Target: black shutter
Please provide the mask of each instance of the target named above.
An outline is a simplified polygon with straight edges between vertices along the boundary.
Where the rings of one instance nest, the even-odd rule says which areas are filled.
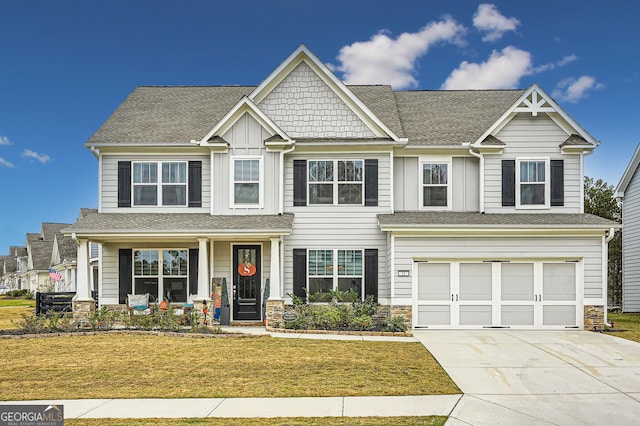
[[[189,249],[189,294],[198,294],[198,276],[199,254],[199,249]]]
[[[307,249],[293,249],[293,294],[306,300],[306,290],[307,276],[306,272],[307,256]]]
[[[307,160],[293,160],[293,178],[294,206],[307,206]]]
[[[119,249],[119,264],[118,268],[119,278],[119,303],[124,304],[129,293],[132,294],[132,249]]]
[[[564,206],[564,160],[550,160],[550,177],[551,201],[550,199],[551,206]]]
[[[515,164],[515,160],[502,160],[502,206],[515,206]]]
[[[375,301],[378,301],[378,249],[365,249],[364,273],[365,287],[365,297],[369,295],[373,295]]]
[[[118,207],[131,207],[131,161],[118,161]]]
[[[364,175],[365,181],[365,187],[364,191],[365,195],[365,206],[378,206],[378,159],[365,159],[365,171]]]
[[[202,207],[202,161],[188,161],[188,207]]]

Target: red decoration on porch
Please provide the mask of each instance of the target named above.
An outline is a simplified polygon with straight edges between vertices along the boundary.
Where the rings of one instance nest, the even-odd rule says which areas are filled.
[[[249,276],[253,276],[256,272],[256,266],[250,263],[243,263],[238,266],[238,271],[241,276],[245,276],[245,277]]]
[[[168,310],[169,304],[166,300],[162,300],[164,301],[160,302],[159,307],[160,310]]]

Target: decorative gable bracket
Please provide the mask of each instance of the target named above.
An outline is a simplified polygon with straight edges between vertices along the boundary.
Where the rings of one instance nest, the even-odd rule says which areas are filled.
[[[557,112],[555,108],[548,101],[545,96],[539,94],[538,89],[537,91],[534,87],[521,101],[519,105],[515,109],[514,107],[514,112],[525,112],[530,113],[534,116],[537,116],[539,112],[550,113]]]

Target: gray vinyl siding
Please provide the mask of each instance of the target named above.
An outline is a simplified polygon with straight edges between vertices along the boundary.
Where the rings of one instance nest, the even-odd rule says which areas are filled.
[[[147,155],[137,154],[135,155],[102,155],[102,181],[100,182],[101,200],[100,212],[106,213],[141,212],[199,213],[209,212],[210,198],[210,185],[211,181],[210,176],[209,155],[183,155],[179,154],[171,155]],[[197,208],[166,206],[150,206],[140,207],[118,208],[118,161],[202,161],[202,207]]]
[[[395,237],[395,270],[411,270],[413,259],[474,259],[509,260],[518,259],[529,260],[546,259],[575,260],[582,259],[584,267],[584,298],[603,298],[602,271],[602,239],[598,237],[561,237],[535,238],[531,237],[493,238],[454,237],[449,238],[409,237]],[[395,297],[412,297],[412,277],[403,278],[395,276]]]
[[[485,155],[485,212],[490,213],[508,213],[515,212],[546,213],[550,212],[565,213],[581,213],[581,192],[582,182],[581,165],[582,159],[580,155],[562,155],[560,146],[569,136],[552,120],[544,114],[534,117],[529,114],[519,114],[504,127],[496,136],[506,144],[503,153],[499,155]],[[534,158],[547,158],[551,160],[564,159],[564,206],[556,206],[549,209],[520,209],[502,206],[502,160],[521,158],[525,157]]]
[[[623,241],[623,311],[628,312],[640,312],[640,177],[637,169],[627,187],[624,194],[623,207],[623,221],[624,231],[622,235]]]
[[[449,176],[452,195],[451,211],[479,211],[479,160],[474,157],[453,157],[451,161],[452,167]],[[394,157],[394,205],[395,211],[416,211],[424,208],[420,205],[420,191],[422,191],[422,177],[420,173],[420,161],[429,157]]]
[[[379,288],[379,297],[388,297],[391,288],[388,278],[387,245],[387,238],[378,225],[377,214],[391,212],[390,157],[388,153],[371,154],[363,153],[346,153],[315,154],[289,155],[285,162],[285,210],[295,214],[291,235],[284,237],[284,261],[283,282],[285,295],[293,291],[293,248],[316,249],[377,249],[379,258],[378,266]],[[378,206],[342,206],[338,205],[326,206],[293,206],[293,159],[378,159]]]

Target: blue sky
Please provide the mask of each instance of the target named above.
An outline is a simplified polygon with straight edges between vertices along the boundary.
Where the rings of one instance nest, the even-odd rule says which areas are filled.
[[[308,1],[290,0],[229,2],[192,0],[170,1],[160,0],[62,1],[0,0],[0,185],[0,254],[6,254],[10,245],[24,245],[26,232],[39,232],[41,222],[74,222],[81,207],[97,206],[97,159],[82,145],[134,88],[141,85],[257,85],[302,42],[335,71],[337,76],[351,83],[388,83],[399,89],[525,88],[535,81],[602,144],[586,161],[585,174],[616,186],[640,138],[640,109],[637,102],[640,92],[640,2],[630,0],[591,4],[583,0],[519,2],[339,0]]]

